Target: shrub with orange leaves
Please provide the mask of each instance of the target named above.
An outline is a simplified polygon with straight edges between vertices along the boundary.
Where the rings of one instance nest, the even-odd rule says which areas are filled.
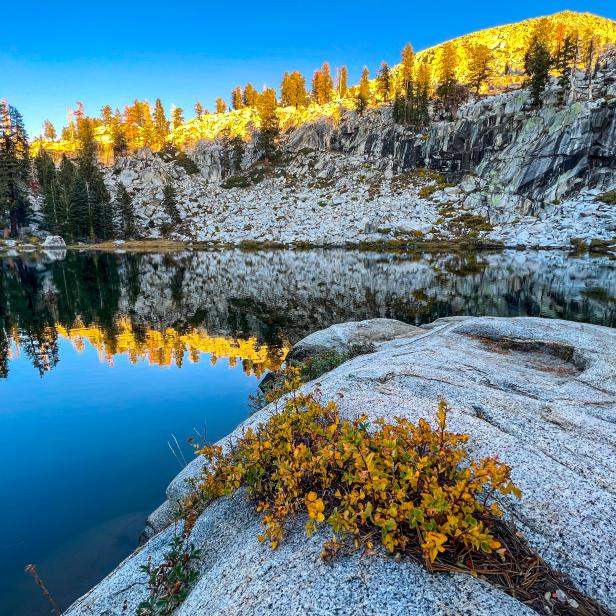
[[[502,513],[493,498],[496,494],[522,496],[511,479],[511,468],[494,458],[486,458],[477,462],[470,459],[464,446],[469,435],[449,433],[447,429],[448,408],[444,400],[439,403],[435,428],[422,418],[416,425],[401,417],[389,424],[382,418],[370,424],[365,416],[342,420],[335,403],[321,404],[314,395],[296,391],[299,381],[293,369],[285,381],[288,392],[281,409],[254,430],[249,428],[226,453],[218,446],[208,446],[198,450],[208,461],[199,487],[204,503],[244,486],[256,502],[256,510],[262,514],[264,531],[259,540],[268,540],[274,550],[283,538],[286,520],[302,512],[307,514],[306,532],[310,536],[321,524],[328,524],[335,536],[324,544],[322,556],[327,558],[339,551],[344,545],[372,549],[380,542],[390,553],[415,553],[422,556],[428,567],[442,555],[475,552],[490,553],[501,548],[490,527],[490,522],[502,517]]]

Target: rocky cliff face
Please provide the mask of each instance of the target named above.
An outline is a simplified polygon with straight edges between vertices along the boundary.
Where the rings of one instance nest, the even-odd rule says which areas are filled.
[[[616,237],[616,208],[596,200],[599,194],[616,187],[616,51],[605,55],[591,81],[579,70],[564,105],[558,105],[556,82],[548,89],[542,109],[532,110],[527,90],[515,90],[468,103],[460,109],[456,120],[434,122],[421,133],[393,124],[390,107],[379,107],[362,116],[345,109],[315,117],[312,122],[288,128],[283,137],[285,164],[269,169],[255,163],[259,154],[253,142],[248,143],[243,161],[243,173],[230,181],[230,152],[221,141],[201,140],[190,152],[201,172],[190,176],[181,167],[145,150],[128,159],[120,159],[106,175],[112,192],[121,180],[133,194],[143,233],[149,237],[170,236],[187,240],[232,243],[248,240],[337,245],[392,239],[448,239],[473,237],[510,246],[569,246],[573,239],[610,241]],[[163,182],[171,179],[177,186],[182,224],[175,228],[161,206]]]
[[[464,105],[454,121],[433,123],[426,131],[419,134],[392,124],[390,108],[383,108],[364,118],[349,113],[337,126],[328,120],[298,128],[289,136],[288,147],[296,152],[306,147],[374,158],[392,159],[395,173],[424,166],[458,178],[471,173],[478,177],[481,193],[470,200],[505,215],[510,211],[537,214],[543,205],[576,195],[584,189],[609,190],[616,181],[616,54],[609,53],[593,77],[592,91],[586,74],[578,71],[565,107],[558,104],[555,82],[545,94],[543,107],[537,111],[531,110],[528,90],[517,90],[486,98]]]

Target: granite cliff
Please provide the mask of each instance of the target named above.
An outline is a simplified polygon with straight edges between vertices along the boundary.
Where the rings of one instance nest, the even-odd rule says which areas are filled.
[[[192,175],[175,162],[143,149],[131,158],[118,159],[106,175],[112,193],[121,181],[133,195],[142,235],[226,244],[254,240],[289,244],[340,245],[393,240],[401,241],[466,239],[509,246],[568,247],[574,240],[611,242],[616,236],[616,210],[599,196],[616,188],[616,54],[608,50],[599,62],[590,82],[585,71],[577,71],[566,104],[558,105],[555,79],[546,92],[543,107],[533,110],[527,89],[515,89],[471,101],[461,107],[455,120],[434,122],[420,132],[394,124],[389,106],[381,106],[361,115],[342,106],[336,116],[323,114],[282,134],[283,164],[271,168],[257,162],[259,152],[253,140],[247,144],[240,174],[231,174],[228,149],[220,139],[198,141],[189,152],[200,170]],[[181,223],[175,226],[162,206],[162,186],[170,179],[176,184]]]

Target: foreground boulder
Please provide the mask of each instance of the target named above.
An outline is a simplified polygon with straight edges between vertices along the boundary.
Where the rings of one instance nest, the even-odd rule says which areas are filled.
[[[421,333],[384,343],[374,353],[359,356],[306,386],[309,390],[318,385],[322,399],[336,401],[343,416],[365,413],[371,418],[403,416],[415,421],[420,417],[433,418],[438,398],[445,398],[451,406],[450,430],[471,434],[469,449],[474,457],[496,455],[513,467],[513,479],[525,493],[521,501],[501,503],[507,514],[551,566],[568,574],[580,589],[612,611],[616,609],[616,517],[616,433],[616,331],[604,327],[553,320],[532,319],[469,318],[438,321]],[[301,518],[276,552],[256,541],[261,521],[242,492],[214,503],[198,518],[190,540],[203,551],[197,581],[186,601],[175,613],[184,616],[235,614],[409,614],[426,616],[436,614],[531,614],[529,608],[483,581],[464,575],[430,574],[414,563],[383,557],[341,556],[328,565],[318,556],[327,531],[306,539]],[[147,593],[145,575],[138,567],[149,561],[160,562],[176,529],[172,525],[154,537],[66,612],[70,616],[118,616],[132,612]],[[189,490],[185,479],[198,476],[202,463],[195,459],[169,487],[167,508]],[[274,409],[269,405],[244,423],[223,444],[247,426],[263,421]]]
[[[375,350],[378,345],[397,338],[410,337],[422,332],[420,328],[392,319],[377,318],[358,322],[353,321],[333,325],[326,329],[312,333],[294,345],[286,358],[290,360],[300,360],[332,350],[342,354],[351,353],[354,349]]]

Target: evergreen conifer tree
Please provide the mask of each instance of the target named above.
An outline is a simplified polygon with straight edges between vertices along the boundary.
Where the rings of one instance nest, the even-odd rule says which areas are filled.
[[[413,49],[410,43],[407,43],[401,53],[401,59],[400,78],[403,94],[408,99],[412,94],[413,73],[414,55]]]
[[[331,99],[333,87],[333,81],[330,70],[329,64],[325,62],[320,69],[314,72],[312,83],[312,96],[314,101],[318,104],[327,104]]]
[[[307,95],[304,76],[299,71],[295,71],[289,74],[285,72],[281,85],[281,104],[283,107],[290,106],[294,106],[297,108],[304,106],[307,100]]]
[[[391,93],[391,88],[392,82],[391,73],[388,65],[383,61],[379,70],[377,77],[377,89],[379,94],[383,101],[389,101]]]
[[[231,102],[233,109],[238,110],[244,107],[244,103],[242,93],[241,87],[237,86],[231,93]]]
[[[158,148],[162,148],[169,131],[169,123],[165,115],[164,109],[160,98],[158,98],[155,103],[154,116],[153,120],[156,137],[156,143]]]
[[[530,88],[533,107],[541,107],[542,97],[547,86],[549,78],[549,72],[552,65],[552,58],[547,44],[543,37],[536,34],[533,38],[529,47],[525,55],[525,70],[529,78]]]
[[[180,220],[179,212],[177,206],[177,197],[174,185],[171,180],[168,180],[164,186],[163,191],[163,206],[166,212],[175,224],[179,224]]]
[[[92,120],[85,118],[80,122],[79,139],[79,149],[77,174],[73,186],[70,211],[71,223],[71,229],[75,238],[80,239],[88,239],[92,241],[110,239],[113,234],[113,224],[110,197],[103,180],[103,176],[96,163],[97,151],[97,146],[94,136],[94,129]]]
[[[485,44],[476,44],[470,48],[468,68],[469,75],[468,80],[469,85],[477,95],[480,93],[481,88],[491,76],[492,72],[493,55],[490,49]]]
[[[221,98],[217,98],[216,101],[216,112],[217,114],[221,114],[226,112],[227,108],[226,102]]]
[[[235,174],[239,174],[242,169],[242,163],[245,151],[245,145],[243,140],[241,136],[237,135],[231,139],[232,155],[232,160],[233,170]]]
[[[57,137],[57,133],[55,128],[52,122],[48,120],[45,120],[43,126],[43,134],[45,138],[49,141],[54,141]]]
[[[110,125],[113,117],[113,113],[112,109],[110,105],[106,105],[102,107],[101,112],[101,119],[104,125],[108,126],[109,125]]]
[[[60,234],[63,227],[63,209],[60,197],[61,193],[59,183],[55,166],[49,154],[44,148],[40,148],[35,158],[34,163],[38,182],[41,190],[41,194],[43,202],[43,220],[44,228],[53,234]]]
[[[247,83],[245,87],[243,93],[243,105],[249,107],[256,107],[259,95],[258,93],[251,83]]]
[[[358,113],[362,115],[369,105],[370,97],[369,72],[366,66],[364,67],[355,98],[355,106]]]
[[[278,117],[276,113],[277,103],[275,90],[270,88],[263,91],[259,97],[257,109],[260,123],[259,131],[257,139],[257,145],[262,153],[262,156],[266,163],[274,162],[279,156],[278,145],[277,141],[279,136],[280,130]]]
[[[119,110],[116,110],[112,119],[110,128],[113,154],[115,158],[126,156],[128,149],[128,144],[125,132],[125,128]]]
[[[555,66],[559,74],[558,85],[558,99],[560,104],[564,105],[571,87],[571,78],[576,59],[578,52],[578,41],[570,35],[566,35],[563,40],[555,58]]]
[[[60,235],[67,241],[72,241],[74,238],[72,230],[72,219],[70,214],[72,206],[71,201],[76,172],[76,167],[64,154],[57,172],[57,177],[59,192],[59,200],[61,211],[61,216],[62,222],[59,231]]]
[[[452,42],[444,43],[442,48],[439,69],[439,81],[436,92],[439,101],[442,107],[449,116],[453,117],[457,111],[458,107],[465,101],[468,96],[467,89],[457,80],[456,75],[458,60],[457,51],[455,46]]]
[[[183,124],[185,120],[184,121],[183,109],[179,107],[174,107],[172,114],[172,125],[174,129],[178,128],[179,126]]]
[[[120,181],[115,200],[115,206],[117,213],[117,218],[119,222],[118,229],[118,235],[124,239],[130,239],[135,238],[137,234],[136,229],[136,222],[132,198],[125,186]]]
[[[28,183],[30,179],[30,162],[29,147],[27,135],[21,114],[5,100],[0,101],[0,224],[9,224],[11,236],[17,236],[19,226],[24,225],[27,221],[30,209],[28,194]]]
[[[94,235],[94,231],[90,224],[90,211],[87,186],[82,172],[78,170],[75,175],[71,187],[69,217],[69,225],[71,237],[76,240],[82,240],[90,238]]]
[[[337,88],[338,92],[338,96],[342,99],[346,98],[348,91],[348,71],[346,66],[342,66],[340,69],[338,83]]]

